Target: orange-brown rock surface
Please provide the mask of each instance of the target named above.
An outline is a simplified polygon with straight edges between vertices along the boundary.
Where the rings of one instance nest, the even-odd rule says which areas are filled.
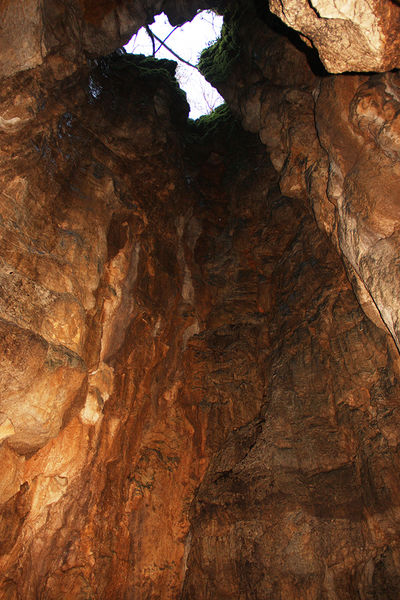
[[[320,58],[329,72],[334,73],[353,71],[385,71],[399,67],[399,43],[398,39],[400,8],[396,2],[388,2],[380,0],[269,0],[270,10],[288,26],[299,32],[304,42],[317,50]]]
[[[269,153],[274,166],[280,174],[280,190],[291,197],[308,198],[320,228],[327,233],[342,256],[359,301],[370,318],[380,327],[386,327],[399,348],[399,322],[400,308],[397,271],[399,215],[397,186],[398,156],[397,116],[399,101],[399,78],[396,72],[383,74],[330,76],[323,70],[313,54],[292,43],[290,32],[284,30],[261,11],[245,6],[237,26],[242,47],[241,57],[228,79],[218,84],[246,129],[258,133]]]
[[[62,79],[68,71],[73,71],[88,58],[103,56],[126,43],[135,32],[142,26],[153,21],[153,16],[164,11],[168,15],[172,22],[181,23],[193,17],[198,9],[205,8],[211,4],[208,0],[195,1],[191,0],[68,0],[61,2],[54,0],[26,0],[22,3],[16,3],[9,0],[0,0],[0,16],[2,24],[2,34],[0,38],[0,77],[8,77],[24,70],[42,66],[49,66],[55,79]]]
[[[246,193],[243,188],[235,190],[230,221],[248,216],[240,239],[251,240],[250,253],[259,282],[258,305],[262,317],[259,321],[258,334],[263,344],[253,352],[256,362],[261,358],[263,377],[262,409],[255,419],[232,433],[214,457],[192,505],[190,548],[183,599],[244,598],[270,599],[281,598],[396,598],[400,589],[399,565],[398,456],[400,413],[397,351],[392,341],[364,315],[355,298],[339,258],[301,202],[281,196],[273,187],[268,194],[256,195],[254,188]],[[257,172],[255,177],[265,179],[264,173]]]
[[[23,12],[10,2],[0,2],[5,31],[0,52],[0,167],[0,383],[0,599],[193,600],[398,600],[400,593],[399,437],[400,433],[398,241],[398,109],[400,84],[397,73],[328,76],[315,56],[258,2],[231,7],[227,19],[234,28],[238,59],[219,86],[248,133],[222,109],[219,118],[197,126],[187,123],[187,105],[170,76],[173,67],[163,61],[153,70],[141,58],[131,59],[119,52],[101,59],[161,9],[179,23],[207,3],[98,1],[25,3]],[[398,57],[396,42],[387,43],[397,7],[359,4],[359,14],[378,13],[381,44],[374,69],[389,68],[388,56]],[[338,46],[335,51],[346,69],[353,68]],[[19,46],[17,36],[24,25],[27,42]],[[339,23],[354,37],[354,25]],[[334,6],[350,15],[350,6]]]

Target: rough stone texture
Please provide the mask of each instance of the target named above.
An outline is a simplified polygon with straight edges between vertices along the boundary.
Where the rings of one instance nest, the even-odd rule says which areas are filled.
[[[264,345],[263,371],[265,380],[263,406],[256,420],[234,432],[213,459],[193,504],[190,546],[183,599],[252,598],[259,600],[282,598],[338,599],[397,598],[400,590],[398,538],[400,530],[398,456],[400,412],[397,350],[389,338],[366,318],[356,301],[338,256],[299,201],[283,197],[275,190],[265,198],[256,197],[253,189],[251,195],[241,194],[234,215],[248,215],[243,237],[252,241],[251,256],[259,277],[268,291],[259,301],[260,309],[269,326],[261,329]]]
[[[306,55],[278,34],[274,22],[243,14],[239,28],[242,53],[233,73],[219,86],[248,130],[258,132],[280,174],[280,190],[299,200],[308,197],[318,224],[342,255],[350,281],[369,320],[362,316],[348,292],[335,288],[341,278],[328,247],[310,231],[302,237],[308,243],[296,247],[300,264],[325,264],[323,289],[330,289],[328,302],[315,291],[311,272],[297,288],[277,235],[269,231],[268,239],[276,239],[276,283],[270,285],[285,308],[301,296],[308,311],[298,327],[279,326],[276,311],[271,320],[278,329],[270,328],[270,383],[266,393],[267,402],[258,420],[231,436],[221,452],[217,454],[201,486],[193,508],[191,548],[183,597],[188,598],[398,598],[400,591],[398,544],[397,482],[387,473],[398,460],[397,419],[392,412],[382,429],[378,409],[373,409],[376,385],[382,389],[383,409],[392,388],[396,399],[399,391],[375,379],[379,373],[397,373],[397,351],[393,346],[388,363],[366,367],[372,356],[379,361],[380,333],[371,323],[389,331],[398,345],[398,278],[397,133],[398,79],[396,74],[344,77],[315,77],[306,65]],[[357,357],[354,368],[341,363],[331,345],[334,339],[344,351],[351,347]],[[386,464],[380,440],[383,432],[391,456]],[[369,334],[376,340],[376,350],[364,352]],[[313,356],[318,364],[320,386],[315,387]],[[394,535],[378,549],[383,529]],[[343,328],[336,319],[341,312],[350,318]],[[367,405],[361,409],[363,391],[369,388]],[[298,339],[300,352],[290,346]],[[321,375],[328,363],[330,376]],[[360,352],[355,338],[361,333]],[[281,234],[282,218],[276,228]],[[328,425],[333,416],[336,425]]]
[[[9,600],[59,599],[218,600],[225,598],[275,600],[397,600],[400,594],[399,513],[399,391],[398,326],[397,176],[398,162],[398,74],[326,77],[292,39],[264,10],[258,17],[247,3],[239,13],[240,62],[221,88],[246,128],[259,135],[263,144],[226,122],[202,140],[186,128],[186,104],[165,76],[153,77],[122,57],[98,61],[98,67],[82,66],[82,57],[107,51],[162,5],[116,2],[44,3],[40,16],[26,4],[34,29],[46,14],[45,54],[30,36],[29,54],[18,54],[12,40],[0,97],[0,225],[1,229],[0,294],[0,597]],[[196,9],[195,3],[162,3],[178,20]],[[4,1],[0,9],[14,24],[22,16]]]
[[[153,22],[154,15],[164,12],[169,16],[171,23],[176,24],[192,19],[198,8],[207,8],[211,3],[207,0],[196,2],[192,0],[100,0],[68,0],[61,2],[57,0],[27,0],[21,3],[16,3],[9,0],[1,0],[0,5],[0,16],[2,24],[2,34],[0,38],[0,77],[8,77],[21,71],[45,64],[49,64],[55,77],[61,79],[67,76],[80,64],[84,63],[87,59],[106,55],[127,43],[134,33],[145,24]]]
[[[337,244],[357,277],[372,312],[375,306],[380,316],[400,348],[400,318],[398,268],[400,212],[397,184],[399,169],[399,135],[397,129],[397,113],[400,107],[400,80],[396,72],[390,74],[351,78],[341,77],[324,80],[321,84],[316,105],[316,124],[321,145],[326,150],[329,163],[329,173],[327,185],[327,200],[321,199],[318,203],[319,211],[327,211],[328,201],[334,208],[334,234]]]
[[[276,15],[289,27],[299,32],[305,43],[316,48],[320,58],[327,70],[332,73],[371,71],[384,71],[399,67],[399,28],[400,6],[395,2],[382,0],[269,0],[270,9]]]
[[[182,525],[174,518],[185,501],[185,486],[194,486],[189,477],[179,486],[178,480],[191,465],[190,455],[192,428],[176,406],[179,418],[168,410],[179,388],[175,375],[181,340],[194,318],[181,316],[185,303],[181,297],[181,268],[176,249],[181,247],[176,221],[188,208],[176,134],[169,118],[172,102],[175,110],[179,103],[169,86],[141,82],[135,69],[128,70],[126,82],[105,67],[95,75],[77,74],[55,94],[46,94],[46,111],[14,133],[2,133],[2,273],[1,316],[2,368],[1,431],[2,437],[1,598],[92,598],[121,598],[128,590],[139,589],[145,598],[150,586],[174,595],[184,543],[172,545],[167,538],[179,539]],[[159,491],[146,536],[147,552],[134,529],[147,530],[143,517],[156,473]],[[21,74],[14,85],[34,95],[39,82]],[[126,581],[126,570],[120,566],[134,564],[141,577],[130,569],[132,579]],[[165,502],[169,505],[171,528],[164,516]],[[153,550],[163,538],[157,558]],[[173,492],[163,495],[174,480]],[[177,338],[169,343],[172,328]]]
[[[1,446],[0,596],[6,598],[124,598],[178,598],[182,586],[191,501],[211,457],[234,427],[241,427],[257,414],[264,400],[263,330],[268,326],[257,299],[264,293],[263,278],[253,271],[248,239],[241,240],[242,219],[226,223],[229,177],[218,147],[183,160],[182,143],[187,106],[171,85],[136,69],[123,57],[105,61],[94,72],[79,71],[47,95],[41,80],[24,73],[8,81],[30,98],[40,97],[46,108],[35,118],[30,116],[2,134],[2,289],[1,301],[2,353]],[[259,186],[264,190],[273,175],[268,167]],[[232,250],[233,227],[240,228]],[[14,90],[3,91],[5,105]]]
[[[246,129],[258,133],[269,152],[274,166],[280,173],[280,188],[283,193],[300,199],[308,196],[318,224],[327,233],[342,256],[357,296],[366,313],[379,327],[386,327],[399,347],[399,319],[400,311],[397,269],[398,253],[397,231],[399,218],[397,185],[398,153],[397,113],[399,104],[399,81],[397,73],[345,76],[318,75],[318,64],[311,62],[312,70],[306,63],[314,58],[293,45],[263,12],[256,13],[250,8],[245,8],[239,24],[239,35],[242,46],[241,58],[230,78],[219,86]]]
[[[38,0],[28,0],[22,3],[11,2],[7,0],[3,0],[0,4],[0,13],[2,24],[2,34],[0,38],[0,72],[2,76],[11,74],[20,70],[29,69],[42,63],[41,26],[41,22],[40,5]],[[21,36],[21,31],[24,31],[25,36]]]

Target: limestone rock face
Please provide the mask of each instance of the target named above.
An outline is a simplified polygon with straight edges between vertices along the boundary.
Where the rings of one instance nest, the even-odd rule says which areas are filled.
[[[49,64],[56,78],[62,79],[87,59],[106,55],[127,43],[132,35],[142,26],[153,21],[153,16],[162,12],[168,15],[172,23],[182,23],[193,18],[198,8],[207,8],[210,3],[206,0],[197,3],[192,0],[110,0],[69,0],[62,2],[55,0],[28,0],[21,3],[16,3],[9,0],[1,0],[0,5],[0,16],[2,23],[2,33],[0,41],[0,77],[8,77],[20,71],[33,68],[45,64]]]
[[[122,597],[126,590],[139,589],[144,597],[151,586],[175,592],[183,551],[183,542],[172,547],[166,538],[179,539],[182,523],[171,519],[171,528],[160,515],[155,519],[166,527],[166,536],[158,529],[146,536],[149,552],[141,548],[141,538],[133,529],[145,527],[142,516],[152,486],[166,491],[174,473],[181,473],[187,448],[190,467],[192,426],[177,407],[169,414],[181,384],[175,374],[181,339],[193,336],[193,316],[181,317],[185,304],[181,292],[185,264],[183,236],[190,202],[184,195],[186,188],[175,129],[186,117],[186,102],[161,80],[140,85],[141,71],[117,56],[88,75],[86,70],[75,74],[65,85],[42,98],[47,107],[38,118],[19,123],[19,129],[2,133],[1,274],[1,481],[1,598]],[[33,97],[42,83],[24,74],[9,82]],[[140,577],[131,572],[131,581],[120,566],[131,562],[121,554],[141,556],[134,561]],[[176,489],[181,505],[186,501],[185,489],[194,485],[188,476]],[[161,494],[155,514],[171,499]],[[164,538],[158,559],[151,550]],[[178,336],[177,342],[169,342],[171,327]],[[173,503],[168,511],[183,511]],[[136,549],[125,540],[137,539]],[[178,114],[170,118],[172,105]]]
[[[84,58],[105,55],[160,9],[179,22],[204,4],[192,2],[81,2],[26,4],[22,14],[9,2],[0,2],[5,22],[12,24],[1,69],[0,113],[0,597],[9,600],[123,600],[212,600],[252,598],[262,600],[397,600],[400,594],[399,435],[400,431],[398,239],[399,81],[397,73],[330,76],[260,4],[246,3],[232,12],[239,59],[220,87],[248,134],[224,110],[206,125],[187,124],[187,105],[170,76],[172,66],[161,62],[154,71],[140,58],[132,60],[120,52],[86,65]],[[13,35],[26,22],[28,44],[18,48]],[[385,31],[385,17],[398,6],[382,7],[379,32]]]
[[[397,474],[400,412],[397,350],[391,340],[364,315],[355,298],[338,255],[299,201],[283,197],[272,187],[269,194],[257,200],[257,207],[263,206],[261,221],[254,208],[255,196],[243,194],[233,210],[242,213],[247,209],[247,238],[252,240],[251,258],[262,280],[264,293],[258,305],[269,326],[260,328],[267,352],[263,361],[264,387],[263,407],[255,420],[233,432],[213,458],[192,506],[190,547],[183,599],[246,598],[333,598],[337,599],[378,598],[385,591],[394,599],[400,590],[398,540],[400,524],[397,502],[399,480]]]
[[[42,98],[47,108],[35,119],[27,109],[24,118],[2,133],[2,253],[1,328],[2,351],[0,531],[0,596],[9,599],[58,598],[179,598],[188,546],[190,505],[212,454],[219,449],[229,432],[255,418],[263,403],[266,318],[262,305],[268,294],[263,275],[254,268],[248,231],[244,226],[248,211],[228,219],[231,172],[222,147],[185,150],[187,104],[166,74],[153,77],[141,64],[118,54],[102,62],[91,72],[81,69]],[[8,81],[10,88],[4,91],[4,107],[16,87],[25,99],[46,91],[43,80],[23,73]],[[257,197],[265,194],[276,176],[264,159],[263,146],[242,133],[245,152],[258,152],[264,178],[257,179]]]
[[[383,0],[311,0],[270,0],[269,5],[272,12],[276,15],[289,27],[299,32],[304,42],[315,47],[321,60],[328,71],[332,73],[369,71],[384,71],[399,67],[399,26],[400,6],[395,2],[387,2]]]
[[[246,15],[245,11],[238,26],[243,53],[229,80],[220,84],[220,88],[240,117],[245,128],[258,133],[269,152],[274,166],[280,173],[280,189],[288,196],[301,198],[308,197],[318,224],[331,238],[334,245],[342,255],[356,294],[369,317],[380,327],[386,327],[399,348],[399,318],[400,312],[397,268],[399,215],[397,185],[398,156],[397,149],[397,109],[399,101],[399,81],[396,73],[368,75],[318,76],[315,67],[312,71],[306,61],[313,58],[295,47],[272,27],[266,27],[265,19],[250,10]],[[253,36],[249,35],[249,22],[253,23]],[[277,67],[277,56],[282,57]]]
[[[398,268],[399,201],[397,187],[399,165],[398,156],[397,109],[399,105],[399,79],[395,73],[380,76],[345,78],[340,77],[322,82],[316,106],[316,122],[321,144],[327,152],[329,163],[328,189],[327,199],[335,208],[335,227],[338,244],[358,280],[362,282],[365,296],[371,298],[364,304],[374,304],[396,343],[400,348]],[[338,110],[338,99],[343,99],[342,108]],[[338,127],[332,126],[334,121]]]

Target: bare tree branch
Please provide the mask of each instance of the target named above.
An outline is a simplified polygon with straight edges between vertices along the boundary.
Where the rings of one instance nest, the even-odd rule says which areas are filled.
[[[163,46],[174,56],[180,61],[195,69],[196,70],[198,70],[197,66],[194,65],[184,59],[175,52],[168,46],[156,35],[152,32],[148,26],[146,26],[146,30],[150,31],[150,32],[149,36],[154,38]]]
[[[179,26],[175,26],[168,35],[164,38],[163,42],[159,45],[154,54],[156,54],[163,46],[166,41],[175,31],[181,27],[181,26],[177,25]]]
[[[152,55],[154,56],[156,51],[155,50],[155,41],[154,39],[155,37],[152,31],[148,25],[146,23],[145,27],[146,31],[150,38],[152,43],[152,51],[153,49]]]

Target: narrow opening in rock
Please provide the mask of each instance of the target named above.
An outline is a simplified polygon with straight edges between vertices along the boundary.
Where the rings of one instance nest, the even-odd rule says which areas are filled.
[[[176,60],[178,64],[176,75],[181,88],[186,92],[190,108],[190,118],[194,119],[209,113],[225,101],[219,94],[206,80],[201,74],[196,67],[202,50],[213,43],[220,35],[223,21],[223,17],[216,14],[212,11],[201,11],[192,20],[181,26],[173,27],[164,13],[155,17],[155,21],[148,28],[142,27],[131,39],[125,47],[126,52],[137,54],[153,55],[157,58],[164,58]]]

